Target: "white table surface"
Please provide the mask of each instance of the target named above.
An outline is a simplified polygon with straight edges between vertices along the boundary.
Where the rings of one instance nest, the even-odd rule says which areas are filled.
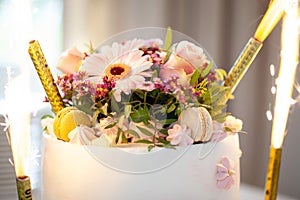
[[[263,200],[264,198],[264,190],[265,189],[254,186],[248,184],[242,183],[240,187],[240,199],[243,200]],[[297,198],[295,198],[280,194],[277,195],[277,200],[300,200]],[[40,195],[40,191],[36,189],[34,190],[33,191],[33,200],[41,200]],[[11,196],[13,197],[8,197],[4,199],[6,200],[17,200],[16,195]]]
[[[264,200],[264,188],[260,188],[255,186],[243,183],[242,183],[240,187],[240,199],[243,200]],[[297,198],[289,197],[289,196],[281,194],[278,194],[277,196],[277,200],[300,200]]]

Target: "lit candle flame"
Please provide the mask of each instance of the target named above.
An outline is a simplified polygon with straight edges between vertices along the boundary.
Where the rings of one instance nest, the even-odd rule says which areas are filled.
[[[281,55],[280,68],[277,81],[276,80],[277,88],[277,92],[275,102],[274,114],[274,118],[272,130],[272,137],[271,144],[273,148],[281,148],[283,143],[288,116],[291,103],[294,80],[296,69],[298,64],[299,42],[298,19],[298,0],[290,0],[286,2],[286,13],[283,18],[282,26],[281,41]]]
[[[9,82],[6,88],[5,92],[5,96],[7,104],[6,108],[7,110],[7,114],[9,122],[9,138],[12,151],[13,158],[16,175],[17,177],[21,177],[25,175],[25,171],[27,162],[29,155],[30,147],[29,142],[30,144],[30,113],[28,110],[28,103],[25,102],[29,93],[26,86],[25,88],[24,83],[26,84],[26,76],[20,75]]]
[[[254,38],[255,38],[261,42],[263,42],[267,37],[276,25],[281,18],[283,14],[284,0],[272,0],[269,5],[268,9],[258,27],[255,33]]]

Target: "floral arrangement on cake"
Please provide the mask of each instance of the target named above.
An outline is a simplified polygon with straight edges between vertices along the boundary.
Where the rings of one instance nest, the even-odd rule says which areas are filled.
[[[116,146],[130,143],[140,143],[147,144],[149,152],[153,147],[160,147],[173,148],[177,146],[184,146],[211,141],[219,141],[230,135],[242,130],[242,121],[225,112],[226,105],[224,99],[226,88],[222,85],[227,73],[221,69],[217,69],[205,54],[202,48],[191,42],[185,40],[172,44],[172,31],[168,29],[165,40],[156,38],[148,39],[135,39],[107,45],[94,49],[91,44],[88,52],[81,52],[76,48],[68,49],[60,58],[56,67],[64,73],[58,76],[56,84],[60,90],[66,108],[62,109],[54,118],[44,118],[42,122],[45,131],[66,142],[90,145],[109,146]]]

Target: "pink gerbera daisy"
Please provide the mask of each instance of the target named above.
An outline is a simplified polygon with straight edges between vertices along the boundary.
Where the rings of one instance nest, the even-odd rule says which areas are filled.
[[[149,70],[152,65],[147,56],[143,56],[144,52],[138,49],[145,44],[144,43],[143,40],[131,40],[133,41],[128,41],[124,44],[113,43],[112,46],[105,46],[100,49],[100,53],[90,55],[85,61],[79,70],[87,72],[89,78],[92,82],[97,83],[101,81],[102,77],[106,76],[109,78],[114,79],[116,83],[115,88],[114,95],[117,101],[121,101],[121,92],[128,94],[131,92],[131,89],[136,89],[146,81],[145,77],[151,77],[151,71]]]

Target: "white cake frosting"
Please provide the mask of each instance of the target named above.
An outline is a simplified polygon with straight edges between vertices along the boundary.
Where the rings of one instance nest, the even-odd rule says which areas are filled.
[[[139,147],[108,148],[106,147],[88,147],[64,142],[45,134],[42,161],[42,191],[43,199],[48,200],[58,199],[75,200],[97,199],[120,200],[128,199],[132,200],[175,199],[187,199],[191,200],[196,199],[239,199],[240,172],[239,163],[241,152],[239,146],[239,139],[237,134],[229,136],[223,140],[217,143],[211,142],[203,144],[192,145],[187,147],[179,147],[175,150],[171,149],[154,149],[150,152],[141,152]],[[218,188],[216,176],[217,172],[217,166],[224,157],[232,161],[234,173],[233,177],[234,182],[229,189]]]

